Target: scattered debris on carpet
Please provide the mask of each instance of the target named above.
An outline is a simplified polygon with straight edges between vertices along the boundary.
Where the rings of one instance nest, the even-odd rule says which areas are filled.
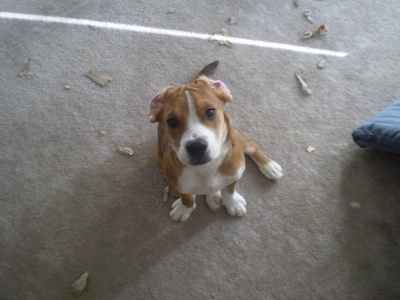
[[[238,24],[237,23],[237,19],[235,17],[231,16],[230,18],[229,16],[228,23],[230,25]]]
[[[163,202],[164,202],[168,201],[169,191],[170,189],[168,185],[164,188],[163,197]]]
[[[233,44],[228,40],[222,40],[224,41],[220,41],[220,45],[223,45],[229,48],[232,48],[233,46]]]
[[[311,15],[311,11],[309,10],[305,10],[303,14],[306,19],[307,19],[309,23],[313,24],[314,22],[314,21]]]
[[[350,206],[355,209],[359,209],[361,206],[361,204],[357,202],[352,202],[351,201]]]
[[[23,77],[27,75],[30,70],[30,66],[31,58],[29,58],[27,62],[27,63],[24,64],[20,71],[18,75],[19,77]]]
[[[299,7],[300,3],[300,0],[294,0],[294,5],[297,7]]]
[[[213,42],[217,40],[216,38],[217,34],[214,34],[210,35],[210,37],[208,39],[209,42]]]
[[[309,31],[307,31],[303,33],[303,37],[301,38],[305,39],[308,39],[312,37],[313,36],[313,32]]]
[[[170,9],[166,12],[169,14],[175,14],[176,11],[174,9]]]
[[[322,59],[318,62],[317,67],[320,69],[324,69],[326,67],[327,61],[324,59]]]
[[[64,88],[66,90],[71,90],[71,86],[67,85],[65,85]]]
[[[109,81],[112,81],[112,78],[106,75],[93,70],[89,70],[85,75],[100,86],[105,87]]]
[[[100,131],[99,132],[99,136],[105,136],[106,134],[107,133],[103,130],[102,130]]]
[[[316,148],[312,146],[308,146],[307,148],[307,152],[311,154],[312,153],[316,151]]]
[[[227,35],[227,30],[223,28],[221,28],[219,32],[215,33],[214,33],[209,37],[208,41],[212,41],[210,42],[216,41],[221,39],[221,37],[226,37]]]
[[[227,30],[223,28],[222,28],[219,33],[215,33],[210,36],[208,40],[208,41],[212,42],[215,41],[219,41],[219,44],[227,47],[232,48],[233,46],[233,45],[227,38],[223,38],[227,36]]]
[[[324,24],[323,24],[319,26],[318,27],[315,32],[309,31],[305,31],[307,32],[303,33],[303,39],[308,39],[312,37],[318,36],[322,36],[326,35],[329,31],[327,26]]]
[[[329,32],[328,28],[325,24],[321,24],[323,25],[320,25],[317,29],[315,33],[318,35],[322,36],[327,34]]]
[[[313,92],[308,86],[306,82],[305,81],[306,72],[304,70],[300,69],[297,69],[295,73],[296,78],[297,78],[301,85],[304,93],[308,96],[312,94]]]
[[[81,275],[76,281],[72,283],[71,288],[72,293],[76,296],[80,296],[84,291],[87,287],[87,283],[89,275],[89,274],[87,271]]]
[[[124,155],[128,156],[132,156],[134,153],[134,152],[131,148],[127,147],[119,147],[118,150],[118,152]]]
[[[220,33],[222,36],[227,36],[227,30],[225,28],[221,28]]]

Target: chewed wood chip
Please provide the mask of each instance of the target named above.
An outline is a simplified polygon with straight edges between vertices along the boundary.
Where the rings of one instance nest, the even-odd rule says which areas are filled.
[[[228,40],[222,40],[224,41],[220,41],[220,45],[223,45],[230,48],[234,47],[233,46],[233,44]]]
[[[309,96],[309,95],[313,94],[313,92],[308,86],[305,80],[305,77],[306,73],[304,70],[300,69],[299,69],[295,71],[295,75],[301,85],[303,91],[305,95]]]
[[[237,19],[235,17],[231,16],[230,18],[229,16],[228,23],[230,25],[232,25],[237,23]]]
[[[219,44],[222,45],[232,48],[233,46],[233,44],[226,38],[227,36],[227,31],[225,28],[221,28],[221,30],[217,33],[213,33],[208,39],[209,42],[219,41]]]
[[[112,78],[106,75],[93,70],[89,70],[89,71],[85,73],[86,76],[99,85],[103,87],[105,87],[106,86],[108,82],[112,80]]]
[[[312,153],[316,151],[316,150],[317,149],[312,146],[308,146],[307,151],[308,153]]]
[[[318,68],[322,69],[326,67],[327,61],[325,59],[321,59],[318,63]]]
[[[119,153],[124,154],[122,155],[132,156],[134,152],[131,148],[127,147],[119,147],[118,150]]]
[[[29,58],[27,62],[27,63],[24,64],[20,71],[18,75],[20,77],[24,77],[30,70],[30,64],[31,58]]]
[[[303,37],[301,38],[305,39],[308,39],[312,37],[313,37],[313,32],[309,31],[307,31],[303,33]]]
[[[72,293],[76,296],[80,296],[87,286],[87,282],[89,275],[89,274],[87,271],[81,275],[77,280],[72,283],[71,288]]]
[[[306,19],[307,19],[309,23],[314,23],[314,21],[312,17],[311,11],[309,10],[305,10],[303,14]]]
[[[170,189],[169,186],[166,186],[164,189],[163,198],[163,202],[166,202],[168,200],[169,192]]]

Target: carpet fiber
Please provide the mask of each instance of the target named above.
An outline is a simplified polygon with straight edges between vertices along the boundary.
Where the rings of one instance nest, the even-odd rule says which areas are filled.
[[[400,97],[400,29],[398,1],[300,1],[299,8],[291,1],[184,1],[117,1],[91,0],[53,1],[49,0],[25,1],[2,0],[0,11],[103,21],[213,34],[224,28],[229,36],[349,53],[344,58],[236,44],[232,48],[207,40],[106,29],[96,27],[5,19],[0,18],[0,167],[0,299],[74,299],[69,287],[85,270],[90,273],[88,287],[81,299],[392,299],[400,297],[400,156],[388,153],[361,149],[352,141],[351,131]],[[165,181],[155,162],[156,126],[148,121],[148,100],[164,86],[186,83],[202,68],[215,59],[220,59],[220,66],[213,78],[224,81],[235,98],[227,108],[240,131],[253,140],[284,168],[284,177],[276,183],[267,180],[250,160],[237,189],[247,200],[247,218],[233,218],[222,208],[215,213],[210,211],[203,197],[198,197],[196,210],[185,224],[169,220],[168,215],[173,199],[162,202]],[[106,87],[100,87],[83,75],[92,68],[113,78]],[[293,74],[299,67],[307,72],[307,83],[314,93],[306,98]],[[325,36],[302,40],[304,31],[315,30],[319,24],[326,24],[330,32]],[[131,157],[120,154],[117,147],[130,147],[135,151]],[[17,75],[30,57],[30,69],[22,78]],[[309,9],[315,22],[311,24],[302,14]],[[328,62],[324,70],[316,67],[321,58]],[[236,25],[226,23],[231,15],[237,19]],[[308,153],[307,146],[315,146],[316,152]]]

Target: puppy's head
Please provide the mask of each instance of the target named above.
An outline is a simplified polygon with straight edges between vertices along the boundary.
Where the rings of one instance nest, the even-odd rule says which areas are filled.
[[[171,145],[172,149],[176,152],[178,158],[184,165],[193,166],[203,165],[213,161],[218,158],[221,154],[222,147],[227,137],[228,131],[227,117],[224,111],[224,104],[232,100],[230,92],[223,82],[212,80],[202,75],[192,83],[177,87],[166,87],[152,98],[149,105],[150,117],[150,122],[158,122],[162,125]]]

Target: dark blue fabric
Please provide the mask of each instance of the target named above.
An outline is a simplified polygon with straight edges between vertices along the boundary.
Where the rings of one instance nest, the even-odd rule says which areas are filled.
[[[369,147],[400,154],[400,100],[396,101],[396,102],[380,112],[370,120],[353,131],[352,136],[354,140],[359,146],[364,148]]]

